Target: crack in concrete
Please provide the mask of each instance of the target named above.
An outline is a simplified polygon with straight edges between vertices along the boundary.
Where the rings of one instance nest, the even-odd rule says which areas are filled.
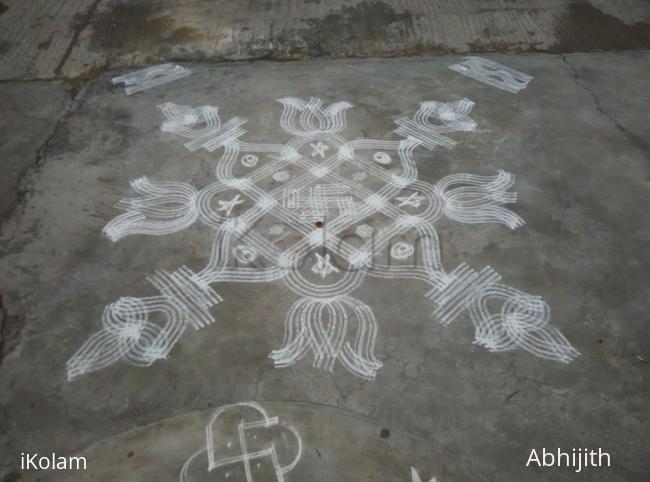
[[[581,80],[579,71],[569,60],[566,54],[562,54],[560,57],[563,62],[568,68],[572,75],[575,84],[587,93],[593,100],[596,110],[610,121],[614,127],[620,131],[634,146],[645,152],[650,152],[650,146],[641,138],[630,131],[611,115],[603,106],[599,97],[594,90],[590,88]]]
[[[78,41],[80,34],[89,24],[101,1],[102,0],[95,0],[91,6],[87,10],[86,14],[82,17],[80,22],[76,25],[71,39],[54,72],[57,75],[61,75],[61,72],[64,66],[71,54]]]
[[[0,368],[4,359],[6,332],[7,318],[8,318],[6,310],[4,307],[2,295],[0,293]]]
[[[23,173],[18,180],[18,187],[15,198],[6,211],[0,215],[0,233],[1,233],[5,222],[11,217],[19,206],[24,203],[29,194],[33,192],[33,188],[27,186],[28,180],[34,176],[40,169],[45,161],[47,148],[57,133],[61,124],[65,120],[72,110],[74,105],[79,99],[79,94],[83,87],[83,84],[75,84],[73,83],[68,85],[70,98],[62,113],[53,123],[49,134],[42,144],[36,148],[35,153],[34,161]]]
[[[4,359],[18,347],[19,347],[22,340],[22,335],[25,324],[25,317],[21,315],[12,316],[8,312],[4,304],[3,296],[0,293],[0,369],[2,366]]]
[[[30,182],[29,179],[34,179],[43,165],[47,157],[46,153],[48,146],[57,134],[60,126],[72,111],[79,99],[83,84],[68,84],[70,98],[62,113],[52,124],[50,132],[46,139],[35,151],[34,161],[28,166],[18,180],[18,186],[14,200],[4,213],[0,214],[0,234],[5,228],[5,224],[16,212],[19,206],[24,205],[29,197],[34,191],[35,182]],[[2,366],[4,359],[20,345],[25,324],[24,315],[9,315],[4,305],[2,292],[0,294],[0,367]],[[9,322],[12,317],[22,321],[15,322],[13,327],[9,326]]]
[[[36,77],[32,78],[8,78],[0,79],[0,84],[23,83],[34,83],[57,82],[55,81],[64,82],[69,82],[71,79],[64,77],[59,76],[57,77],[50,77],[40,78]]]

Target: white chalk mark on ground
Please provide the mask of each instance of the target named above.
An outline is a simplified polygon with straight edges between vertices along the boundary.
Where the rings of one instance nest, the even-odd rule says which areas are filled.
[[[206,444],[188,458],[180,470],[179,482],[197,482],[201,481],[231,479],[235,481],[257,482],[270,481],[283,482],[287,474],[296,467],[302,455],[302,441],[299,433],[293,426],[275,417],[270,417],[264,408],[256,402],[245,402],[219,407],[212,416],[205,429]]]
[[[398,207],[411,206],[418,208],[424,198],[424,196],[419,195],[416,191],[407,197],[405,196],[397,197],[396,200],[399,201]]]
[[[450,69],[484,83],[511,93],[517,93],[526,88],[533,77],[493,61],[481,57],[467,56],[462,63],[451,65]]]
[[[316,263],[312,266],[312,271],[317,274],[324,278],[331,273],[336,272],[340,272],[339,269],[332,265],[329,253],[322,256],[318,253],[315,253],[316,259]]]
[[[392,160],[390,156],[387,152],[379,151],[373,154],[373,160],[378,163],[381,164],[386,165],[390,164]]]
[[[372,227],[366,224],[361,224],[356,227],[355,233],[362,238],[369,238],[373,235],[373,231]]]
[[[230,282],[257,283],[280,281],[298,297],[286,315],[282,347],[269,353],[277,367],[289,366],[311,353],[314,367],[331,372],[337,362],[357,376],[372,380],[382,365],[374,354],[378,325],[371,307],[350,295],[369,277],[411,279],[426,284],[426,295],[435,305],[433,317],[445,326],[467,312],[474,326],[475,343],[495,352],[517,349],[545,358],[568,363],[579,354],[550,322],[550,310],[544,300],[502,284],[500,275],[489,266],[476,270],[463,263],[448,273],[443,267],[436,222],[441,216],[463,223],[500,223],[514,230],[524,225],[523,219],[505,206],[515,203],[514,175],[499,170],[493,177],[453,173],[432,184],[420,180],[414,155],[417,149],[451,148],[456,143],[451,134],[474,131],[477,125],[470,116],[474,103],[468,98],[446,103],[435,101],[422,102],[414,115],[397,118],[396,140],[360,139],[348,141],[340,135],[346,126],[347,102],[336,102],[326,107],[320,98],[305,100],[289,97],[278,100],[284,106],[279,125],[294,137],[285,144],[255,144],[242,141],[244,120],[235,117],[223,124],[215,106],[190,107],[169,103],[159,106],[165,117],[161,129],[189,139],[187,149],[224,150],[216,165],[215,180],[201,189],[179,182],[155,182],[142,177],[131,183],[138,196],[120,201],[117,207],[126,211],[105,226],[105,235],[114,242],[133,234],[167,235],[199,222],[213,232],[213,245],[207,265],[196,274],[184,267],[173,273],[159,271],[148,279],[161,294],[143,298],[122,298],[105,308],[101,329],[89,338],[68,362],[68,379],[123,361],[144,367],[168,356],[188,325],[199,330],[215,322],[210,310],[221,300],[211,285]],[[393,264],[374,260],[381,251],[389,249]],[[269,228],[256,229],[256,222],[270,218],[277,222]],[[349,243],[345,233],[353,231],[360,246]],[[246,177],[236,177],[234,170],[248,166]],[[273,240],[284,233],[282,248]]]
[[[411,467],[411,482],[423,482],[418,472],[415,468]],[[436,482],[436,478],[434,477],[429,480],[429,482]]]
[[[242,155],[241,163],[246,167],[253,167],[257,165],[258,161],[259,160],[257,156],[251,154],[247,154],[243,156]]]
[[[329,218],[338,212],[339,216],[353,214],[356,209],[356,203],[353,196],[349,195],[349,187],[345,184],[317,184],[308,188],[287,189],[283,190],[282,205],[289,210],[295,211],[297,215],[301,220],[308,221],[315,221]]]
[[[404,259],[414,254],[414,247],[410,244],[403,242],[397,242],[391,249],[391,256],[396,259]]]
[[[189,69],[173,64],[162,64],[131,72],[112,78],[112,84],[117,85],[122,84],[125,88],[126,95],[130,95],[145,90],[177,80],[184,77],[188,76],[192,73]]]
[[[221,200],[217,201],[220,207],[216,211],[224,211],[226,216],[230,216],[232,214],[232,210],[238,205],[244,203],[244,201],[240,199],[240,195],[238,193],[235,197],[227,201]]]
[[[318,156],[322,158],[325,158],[325,154],[329,147],[328,145],[320,141],[316,143],[312,143],[309,145],[313,148],[311,155],[313,157]]]

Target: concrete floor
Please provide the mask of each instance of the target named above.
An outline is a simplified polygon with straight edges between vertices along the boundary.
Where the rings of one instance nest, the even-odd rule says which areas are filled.
[[[166,59],[185,61],[216,61],[258,59],[286,60],[319,57],[348,57],[391,56],[475,52],[563,52],[650,48],[650,4],[644,0],[529,0],[522,2],[506,0],[101,0],[1,0],[0,5],[0,53],[5,61],[0,64],[0,79],[34,79],[87,76],[107,68],[160,62]]]
[[[448,70],[460,58],[453,56],[240,63],[187,62],[191,77],[129,97],[109,82],[116,72],[103,69],[174,57],[161,39],[87,48],[110,2],[69,1],[55,15],[78,15],[76,29],[56,31],[57,39],[35,57],[8,52],[0,92],[0,148],[2,180],[0,207],[6,213],[1,229],[0,476],[6,480],[177,480],[181,464],[202,444],[203,428],[215,407],[254,399],[301,431],[305,454],[287,481],[410,481],[410,466],[417,467],[423,480],[452,481],[645,481],[650,477],[647,444],[650,386],[650,339],[647,328],[649,251],[650,99],[647,91],[650,51],[556,54],[492,54],[488,57],[535,76],[527,89],[514,96]],[[393,139],[396,118],[414,113],[422,100],[474,99],[477,132],[454,134],[454,150],[420,151],[416,158],[421,180],[433,182],[450,173],[492,174],[500,167],[515,174],[519,200],[513,208],[528,224],[514,232],[500,225],[462,225],[443,219],[437,224],[446,269],[465,261],[473,267],[493,266],[509,285],[543,297],[551,305],[553,322],[582,354],[568,366],[518,351],[496,354],[472,344],[473,330],[467,317],[445,328],[430,317],[432,306],[421,282],[367,279],[355,295],[373,308],[379,325],[376,354],[384,364],[373,382],[360,379],[337,366],[332,374],[316,370],[306,359],[288,368],[274,368],[267,354],[282,343],[284,315],[296,298],[281,283],[217,285],[224,301],[212,309],[216,325],[184,335],[168,358],[144,369],[121,363],[68,382],[64,364],[100,323],[103,306],[121,297],[152,294],[145,277],[157,269],[201,268],[209,255],[210,233],[199,225],[165,237],[132,236],[113,244],[101,235],[102,227],[118,213],[112,205],[129,194],[128,181],[141,176],[206,185],[221,154],[186,150],[179,139],[160,131],[161,115],[155,105],[168,101],[189,105],[216,104],[224,117],[246,117],[247,141],[285,142],[290,137],[279,128],[281,106],[274,100],[287,95],[353,103],[344,137]],[[600,447],[612,454],[613,467],[581,472],[523,467],[532,448]],[[88,457],[88,472],[31,473],[18,471],[20,451],[83,453]],[[557,10],[588,5],[636,30],[634,48],[646,48],[643,23],[623,18],[646,7],[645,2],[626,2],[627,8],[557,1],[539,4]],[[189,18],[207,19],[208,1],[184,9],[180,1],[154,4],[181,25]],[[361,54],[381,55],[409,51],[394,45],[383,52],[369,48]],[[21,3],[4,0],[0,24]],[[210,47],[206,60],[237,58]],[[463,39],[442,50],[473,50]],[[186,58],[201,59],[195,38]],[[31,45],[44,35],[31,28]]]

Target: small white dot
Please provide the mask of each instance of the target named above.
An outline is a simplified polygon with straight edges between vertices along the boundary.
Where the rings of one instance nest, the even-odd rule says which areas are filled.
[[[284,226],[280,224],[273,224],[269,229],[268,233],[275,236],[280,235],[285,231],[285,230]]]
[[[367,175],[367,173],[362,171],[360,172],[358,172],[352,175],[352,179],[355,181],[362,181],[366,179]]]
[[[381,151],[379,151],[374,153],[373,158],[375,162],[386,165],[391,163],[391,158],[389,154],[385,152]]]
[[[279,171],[273,174],[273,179],[279,182],[283,182],[288,180],[290,177],[289,173],[286,171]]]
[[[241,163],[246,167],[254,167],[258,162],[258,157],[254,155],[250,154],[245,154],[241,159]]]

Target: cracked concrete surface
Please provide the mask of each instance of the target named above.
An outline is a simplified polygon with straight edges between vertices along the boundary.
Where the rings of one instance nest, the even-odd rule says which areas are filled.
[[[539,480],[642,481],[650,471],[644,443],[648,431],[649,349],[647,332],[648,266],[648,100],[644,75],[650,62],[648,51],[592,54],[489,56],[536,77],[525,91],[513,96],[448,70],[455,57],[260,63],[188,64],[194,75],[129,98],[110,84],[111,71],[77,85],[73,100],[65,82],[46,83],[66,114],[55,125],[51,119],[33,147],[44,145],[26,195],[3,225],[0,290],[5,312],[3,346],[10,346],[0,369],[0,451],[5,480],[30,480],[34,474],[16,473],[17,454],[24,449],[89,454],[90,474],[52,473],[42,480],[165,480],[177,470],[187,441],[192,452],[208,407],[251,399],[261,400],[302,427],[310,451],[295,480],[404,481],[412,464],[437,480]],[[280,109],[274,98],[288,95],[352,101],[346,137],[392,138],[393,119],[414,111],[422,100],[448,100],[466,96],[474,100],[479,132],[455,136],[460,143],[452,150],[421,153],[417,159],[422,179],[432,181],[455,171],[488,174],[501,167],[516,174],[519,201],[515,208],[528,224],[515,232],[494,225],[459,225],[445,220],[438,225],[446,268],[465,261],[474,266],[492,265],[512,285],[543,297],[551,304],[553,321],[583,354],[569,366],[541,360],[521,352],[494,355],[471,343],[473,333],[467,319],[444,328],[429,317],[431,306],[418,283],[369,280],[354,294],[373,308],[380,324],[376,355],[385,363],[374,382],[361,381],[338,367],[332,375],[316,371],[307,360],[286,369],[275,369],[266,355],[282,341],[282,318],[294,299],[281,285],[218,285],[225,301],[213,309],[219,322],[204,331],[186,334],[167,359],[145,369],[119,364],[68,383],[65,379],[65,361],[98,325],[103,306],[121,296],[150,293],[144,277],[156,269],[204,264],[210,235],[198,226],[167,237],[131,237],[114,244],[101,237],[101,227],[116,214],[112,204],[129,193],[128,181],[142,175],[205,184],[219,155],[185,150],[179,140],[159,131],[161,117],[155,106],[167,100],[189,105],[215,104],[224,115],[248,118],[249,140],[287,140],[278,123]],[[613,469],[580,474],[523,468],[531,447],[602,447],[612,453]]]
[[[585,89],[592,97],[599,112],[605,116],[633,143],[643,151],[650,152],[650,144],[645,126],[650,117],[644,110],[638,108],[643,99],[642,93],[644,81],[635,74],[637,68],[650,69],[650,64],[644,64],[644,55],[636,56],[632,54],[620,57],[620,63],[614,72],[604,64],[596,62],[588,65],[581,61],[583,57],[576,57],[572,64],[566,55],[561,56],[573,73],[576,83]],[[616,95],[618,87],[623,83],[638,92],[638,96],[623,97]],[[599,91],[609,94],[602,100],[595,88]],[[593,56],[592,60],[598,60],[599,56]]]
[[[0,218],[6,216],[11,208],[17,203],[21,196],[21,190],[28,190],[26,186],[20,187],[21,180],[28,183],[26,175],[30,168],[37,166],[41,150],[54,131],[54,126],[69,106],[71,87],[64,82],[55,81],[51,82],[8,82],[0,85],[0,109],[4,114],[0,120],[0,157],[3,161],[0,165],[0,177],[2,181],[0,193]]]

